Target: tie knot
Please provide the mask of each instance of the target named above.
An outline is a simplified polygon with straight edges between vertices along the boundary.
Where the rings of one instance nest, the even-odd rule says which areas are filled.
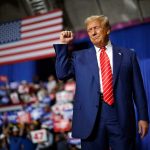
[[[104,46],[100,48],[102,50],[100,51],[105,51],[106,49],[106,47]]]

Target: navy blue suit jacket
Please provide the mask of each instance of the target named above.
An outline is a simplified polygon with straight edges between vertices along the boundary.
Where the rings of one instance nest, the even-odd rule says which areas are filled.
[[[85,139],[89,136],[93,129],[95,123],[99,105],[100,97],[100,81],[98,65],[96,56],[96,52],[94,47],[78,51],[74,51],[72,54],[72,58],[68,58],[68,45],[62,44],[56,44],[54,46],[56,53],[56,72],[58,79],[62,80],[72,78],[70,77],[75,77],[76,83],[76,90],[74,106],[73,121],[72,133],[74,137]],[[137,109],[138,120],[144,120],[148,121],[148,114],[146,98],[141,74],[138,62],[134,51],[127,49],[120,48],[113,45],[113,85],[114,89],[115,103],[117,111],[118,119],[121,127],[127,135],[131,136],[135,135],[135,121],[134,102]]]

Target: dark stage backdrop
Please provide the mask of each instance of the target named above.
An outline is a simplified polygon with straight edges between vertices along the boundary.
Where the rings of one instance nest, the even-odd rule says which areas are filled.
[[[150,109],[150,25],[149,23],[147,24],[143,24],[136,26],[120,30],[114,31],[111,33],[110,37],[113,43],[120,46],[133,49],[136,51],[140,65],[143,77],[145,87],[148,100],[148,105]],[[39,68],[40,66],[34,61],[30,61],[32,62],[18,63],[20,64],[1,66],[0,69],[0,75],[6,75],[9,77],[10,81],[18,81],[26,79],[28,81],[32,81],[32,77],[37,74],[37,70],[41,71],[40,70]],[[141,142],[140,138],[138,141],[139,149],[140,150],[150,150],[150,132],[147,137]],[[43,69],[51,69],[51,67],[53,68],[54,66],[50,66],[49,67],[50,63],[47,63],[48,66],[45,65],[47,64],[44,64]],[[85,43],[88,41],[86,38],[81,41]],[[54,73],[54,69],[52,69],[53,71]],[[80,40],[79,44],[81,42]],[[41,73],[42,74],[43,70]]]

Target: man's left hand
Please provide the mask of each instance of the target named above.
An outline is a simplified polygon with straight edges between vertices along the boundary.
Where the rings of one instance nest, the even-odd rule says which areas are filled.
[[[141,138],[143,138],[147,135],[149,126],[148,122],[143,120],[140,120],[138,123],[138,131],[141,136]]]

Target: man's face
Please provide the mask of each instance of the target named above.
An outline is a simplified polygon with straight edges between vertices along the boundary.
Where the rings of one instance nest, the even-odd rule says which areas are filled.
[[[110,31],[110,29],[109,29],[98,20],[93,20],[95,21],[92,21],[87,24],[87,31],[90,39],[92,43],[98,47],[101,47],[106,45],[108,41],[108,35]]]

